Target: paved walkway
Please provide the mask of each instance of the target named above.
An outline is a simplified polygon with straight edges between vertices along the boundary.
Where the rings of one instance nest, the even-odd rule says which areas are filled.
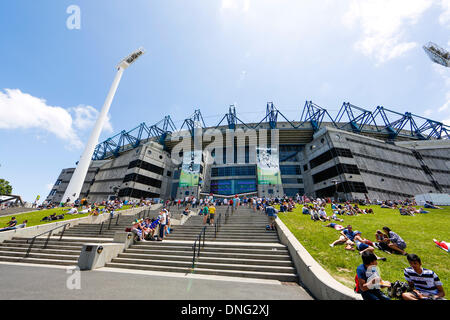
[[[69,271],[67,267],[41,266],[25,264],[0,263],[0,300],[19,300],[23,299],[38,300],[65,300],[74,299],[101,300],[105,299],[116,300],[128,300],[133,299],[150,300],[312,300],[311,296],[300,286],[294,283],[282,283],[278,281],[241,278],[233,278],[187,274],[124,270],[109,268],[103,268],[93,271],[79,271],[80,281],[76,280],[76,273]],[[76,288],[70,290],[67,284]],[[81,289],[76,289],[78,282]]]

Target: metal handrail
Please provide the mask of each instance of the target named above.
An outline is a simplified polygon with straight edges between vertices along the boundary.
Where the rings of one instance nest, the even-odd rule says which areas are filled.
[[[192,271],[195,267],[195,261],[200,255],[201,248],[204,247],[206,234],[205,233],[207,227],[205,226],[204,226],[198,236],[193,245],[193,252],[192,267]],[[201,238],[203,234],[203,247],[201,244]],[[197,241],[198,243],[198,251],[197,248]]]
[[[67,226],[71,224],[69,223],[65,223],[67,224],[61,225],[59,226],[47,231],[33,237],[34,238],[28,239],[27,239],[26,243],[28,244],[30,240],[31,242],[31,243],[26,253],[26,257],[29,256],[30,253],[36,239],[36,238],[46,234],[49,233],[49,234],[43,248],[45,249],[47,246],[52,233],[55,230],[63,227],[63,230],[60,236],[59,240],[60,242],[62,238]]]

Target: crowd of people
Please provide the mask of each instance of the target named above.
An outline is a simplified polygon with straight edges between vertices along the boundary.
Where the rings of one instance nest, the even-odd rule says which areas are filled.
[[[216,206],[229,206],[235,209],[241,205],[266,214],[268,219],[267,230],[275,230],[277,214],[285,212],[293,212],[296,207],[301,207],[301,213],[310,216],[311,221],[327,223],[323,226],[339,231],[338,238],[328,245],[332,248],[342,245],[345,250],[358,252],[363,262],[356,268],[355,285],[355,292],[360,293],[364,300],[386,300],[395,297],[406,300],[431,299],[444,299],[445,293],[439,277],[431,270],[422,267],[422,260],[415,254],[407,252],[407,244],[403,238],[387,226],[383,226],[375,232],[373,241],[364,236],[361,231],[353,229],[352,225],[343,226],[344,219],[349,216],[372,215],[376,214],[376,209],[364,207],[368,205],[377,205],[381,208],[386,208],[399,211],[402,216],[413,216],[417,214],[428,214],[430,209],[443,209],[430,202],[426,202],[423,207],[419,207],[413,199],[406,199],[402,201],[372,201],[368,199],[355,201],[338,202],[328,198],[310,198],[298,195],[291,197],[276,197],[270,198],[250,196],[223,198],[216,198],[209,196],[203,198],[189,197],[164,201],[163,206],[157,217],[137,219],[125,230],[134,233],[136,241],[162,241],[171,231],[171,208],[185,208],[181,212],[185,217],[193,213],[203,216],[203,224],[215,225]],[[81,199],[66,211],[68,215],[88,213],[94,215],[109,213],[113,216],[114,212],[128,205],[132,208],[144,206],[151,206],[154,202],[145,200],[135,201],[125,201],[113,200],[90,204],[85,199]],[[397,281],[393,283],[382,280],[377,269],[378,261],[388,261],[385,257],[376,256],[377,250],[389,254],[396,254],[405,256],[410,266],[404,269],[404,277],[406,282]],[[26,227],[27,219],[19,225],[14,216],[1,231],[13,230]],[[60,218],[54,214],[42,219],[50,221]],[[55,204],[43,203],[42,208],[51,207]],[[382,291],[383,287],[388,289],[389,296]],[[327,208],[331,209],[331,215],[327,214]]]
[[[171,228],[171,214],[169,210],[165,208],[160,210],[158,217],[150,218],[149,217],[135,220],[130,228],[126,228],[124,231],[131,232],[135,235],[135,239],[142,242],[149,241],[162,241],[166,235],[170,234]]]

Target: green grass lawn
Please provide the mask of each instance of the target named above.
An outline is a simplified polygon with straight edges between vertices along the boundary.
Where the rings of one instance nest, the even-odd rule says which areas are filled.
[[[450,295],[450,259],[449,254],[435,245],[433,239],[450,242],[450,231],[447,224],[450,216],[450,206],[442,210],[434,209],[425,209],[431,213],[425,214],[416,214],[416,216],[401,216],[398,210],[382,209],[378,206],[370,206],[374,211],[375,215],[339,216],[344,222],[334,222],[345,227],[350,224],[354,229],[362,232],[362,237],[375,242],[375,232],[386,226],[401,236],[407,244],[406,252],[416,254],[421,258],[423,267],[435,271],[441,280],[447,295]],[[279,217],[313,257],[317,261],[336,279],[350,288],[354,289],[354,280],[357,266],[363,263],[358,251],[348,251],[344,249],[344,245],[338,245],[332,248],[328,245],[338,239],[340,232],[332,228],[322,227],[328,223],[311,221],[310,216],[301,214],[302,205],[298,205],[293,212],[279,213]],[[375,255],[388,258],[386,262],[379,261],[379,265],[382,279],[393,282],[397,280],[404,281],[403,268],[410,267],[405,256],[385,253],[375,248]],[[331,206],[327,204],[326,213],[331,216]],[[367,208],[360,205],[362,209]]]
[[[38,225],[51,223],[59,221],[71,220],[88,216],[90,214],[85,214],[67,215],[68,209],[70,208],[57,208],[53,209],[43,210],[32,212],[12,215],[0,217],[0,228],[6,227],[7,222],[11,221],[11,217],[15,216],[20,225],[24,220],[28,220],[27,227],[35,226]],[[57,215],[66,214],[64,219],[52,221],[39,221],[44,217],[50,215],[54,213]],[[132,206],[128,205],[124,205],[121,209],[116,211],[129,209]],[[98,207],[101,209],[102,207]]]

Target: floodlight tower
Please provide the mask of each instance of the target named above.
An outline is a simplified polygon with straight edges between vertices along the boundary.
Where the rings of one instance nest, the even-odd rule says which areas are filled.
[[[126,69],[140,57],[146,51],[142,48],[140,48],[121,61],[117,66],[117,72],[107,97],[90,136],[83,153],[62,199],[63,202],[73,203],[80,195],[84,181],[86,177],[95,148],[98,143],[99,137],[105,122],[113,99],[124,71]]]
[[[450,52],[440,47],[436,44],[432,42],[430,42],[423,46],[423,48],[429,57],[432,61],[445,67],[450,67]]]

